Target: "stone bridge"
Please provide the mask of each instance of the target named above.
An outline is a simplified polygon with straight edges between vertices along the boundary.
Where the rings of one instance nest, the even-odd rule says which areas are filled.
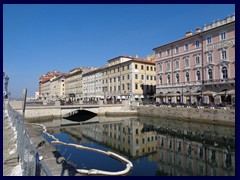
[[[28,105],[26,106],[25,115],[25,119],[47,119],[52,118],[56,119],[60,118],[60,119],[69,115],[76,113],[77,110],[83,110],[91,112],[101,116],[101,115],[105,115],[106,112],[117,112],[128,109],[130,108],[125,105],[121,104],[116,104],[96,105],[89,105],[80,104],[76,105],[62,105],[64,106],[56,105],[51,106],[45,105]],[[10,106],[15,110],[21,115],[22,115],[22,101],[10,101]]]

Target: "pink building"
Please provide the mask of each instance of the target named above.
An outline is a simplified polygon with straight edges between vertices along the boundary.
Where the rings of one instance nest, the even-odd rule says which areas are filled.
[[[219,20],[208,25],[204,25],[203,29],[197,28],[195,33],[187,32],[185,37],[170,43],[154,48],[156,60],[156,93],[157,101],[161,101],[175,103],[208,103],[212,102],[217,103],[235,103],[235,97],[232,93],[228,95],[229,90],[235,90],[235,14],[222,20]]]

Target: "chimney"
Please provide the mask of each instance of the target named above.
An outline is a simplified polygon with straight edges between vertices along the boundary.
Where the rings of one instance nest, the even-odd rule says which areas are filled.
[[[192,31],[188,31],[187,33],[186,31],[186,37],[189,36],[193,35],[192,34]]]
[[[139,58],[138,53],[137,55],[136,53],[135,58]]]
[[[196,28],[196,33],[200,33],[201,32],[201,28],[197,27],[199,28]]]

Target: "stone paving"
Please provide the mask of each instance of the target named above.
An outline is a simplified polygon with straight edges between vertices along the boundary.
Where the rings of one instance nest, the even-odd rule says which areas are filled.
[[[3,112],[3,176],[22,176],[21,167],[21,166],[18,160],[17,148],[16,137],[17,137],[16,134],[15,130],[12,128],[11,123],[8,116],[6,116],[7,114]]]

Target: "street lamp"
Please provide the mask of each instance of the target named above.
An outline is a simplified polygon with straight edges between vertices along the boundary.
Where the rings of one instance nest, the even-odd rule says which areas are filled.
[[[9,78],[6,74],[6,77],[4,73],[5,79],[5,83],[4,81],[5,89],[5,99],[8,99],[8,86]]]
[[[189,103],[190,107],[192,105],[191,100],[191,90],[194,89],[194,85],[192,86],[188,86],[187,84],[187,88],[190,92]]]
[[[182,105],[183,103],[183,82],[182,84]]]

